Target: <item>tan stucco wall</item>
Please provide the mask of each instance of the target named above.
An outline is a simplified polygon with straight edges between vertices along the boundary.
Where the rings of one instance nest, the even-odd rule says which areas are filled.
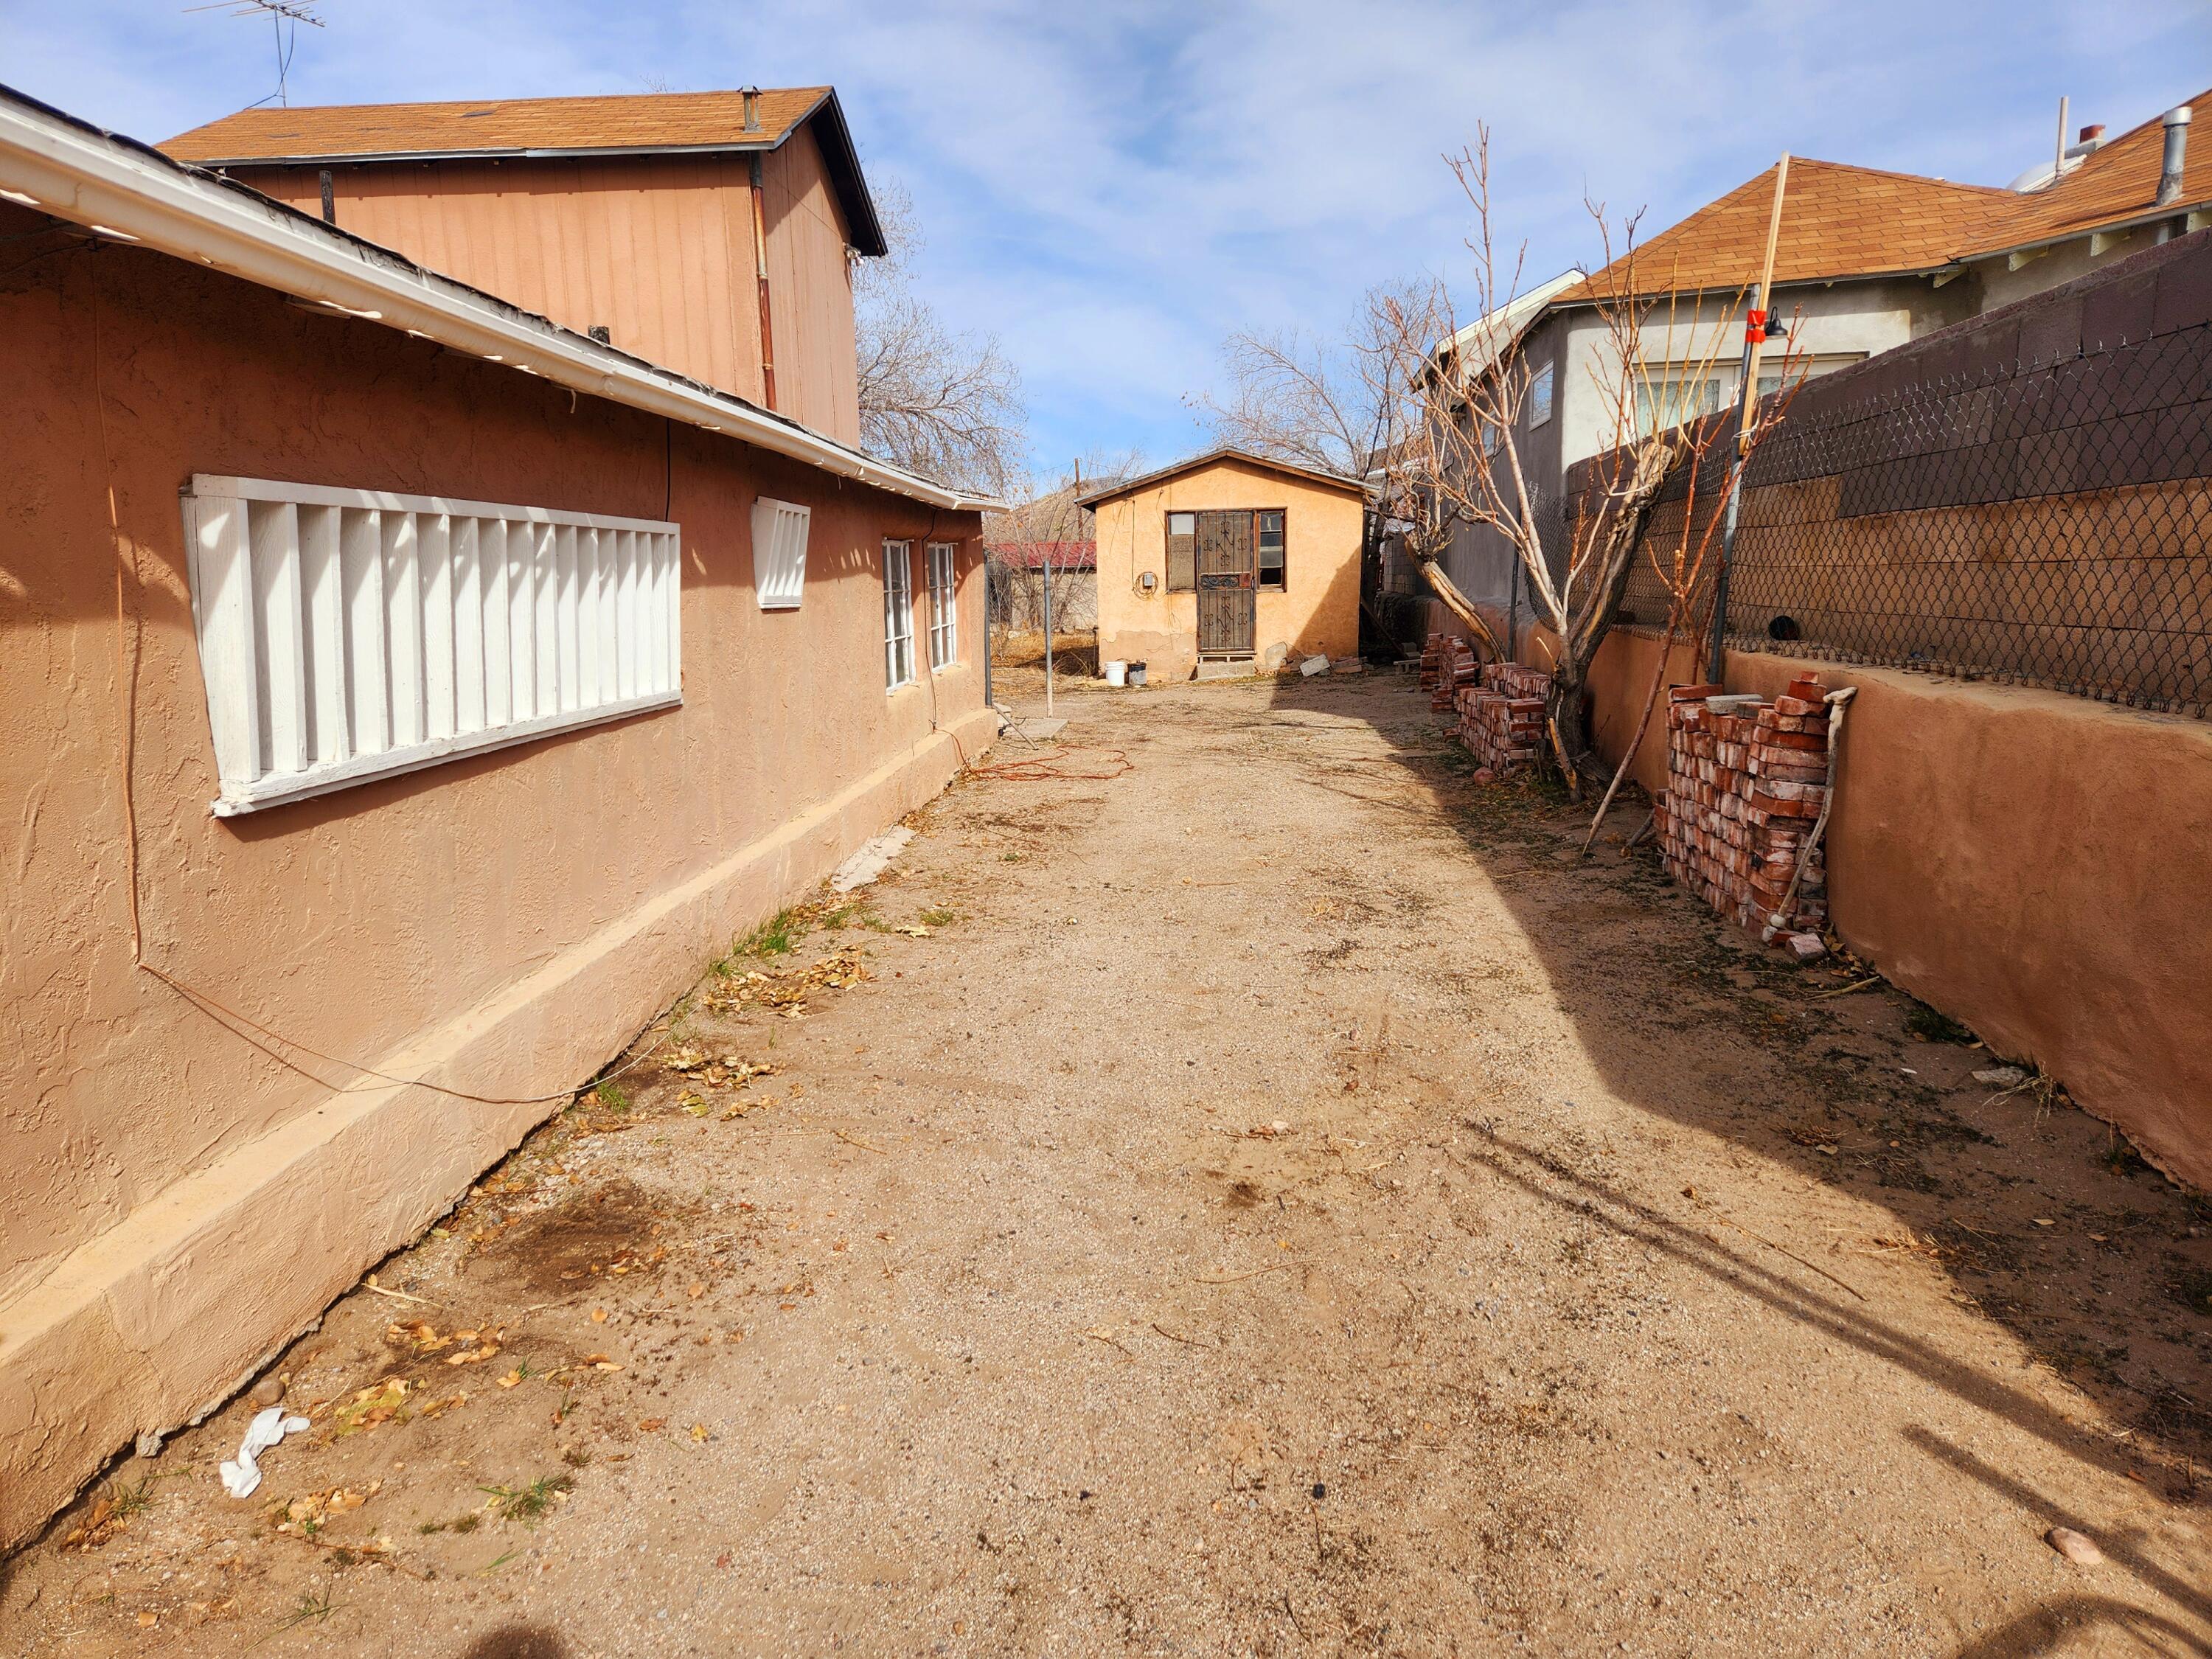
[[[1221,461],[1099,506],[1096,513],[1100,659],[1144,660],[1150,679],[1186,679],[1196,665],[1196,595],[1166,592],[1166,514],[1173,511],[1282,507],[1286,513],[1286,584],[1282,591],[1261,590],[1256,596],[1255,654],[1263,657],[1272,644],[1286,645],[1293,660],[1302,654],[1350,655],[1358,649],[1359,560],[1364,504],[1358,496],[1234,461]],[[1149,570],[1158,583],[1151,596],[1139,591],[1136,581]]]
[[[21,1537],[140,1430],[167,1431],[214,1402],[385,1252],[414,1235],[552,1105],[481,1105],[411,1088],[342,1094],[350,1066],[283,1066],[132,963],[123,783],[128,658],[137,652],[134,781],[146,960],[255,1021],[331,1055],[488,1097],[552,1096],[589,1077],[749,923],[812,883],[864,836],[925,799],[989,740],[975,650],[982,635],[975,519],[925,509],[704,433],[564,392],[365,322],[310,314],[261,289],[138,250],[59,252],[0,279],[11,395],[0,400],[0,793],[8,896],[0,941],[0,1548]],[[209,815],[217,784],[190,613],[178,489],[196,471],[672,519],[682,525],[684,708],[462,760],[231,820]],[[885,534],[960,540],[962,665],[887,698],[882,682],[880,541]],[[805,602],[798,613],[761,613],[750,586],[750,509],[762,492],[814,505]],[[127,558],[121,629],[106,503],[111,482]],[[916,553],[917,645],[928,602]],[[0,234],[38,225],[6,209]]]
[[[2159,1167],[2203,1189],[2212,1186],[2212,894],[2195,874],[2212,866],[2212,722],[2127,710],[2063,694],[1760,653],[1729,653],[1728,687],[1772,697],[1802,672],[1859,690],[1848,712],[1828,841],[1832,923],[1846,945],[1903,988],[1970,1026],[1997,1054],[2039,1063],[2086,1108],[2122,1128]],[[1590,678],[1594,729],[1599,750],[1615,763],[1634,730],[1660,654],[1656,637],[1617,629],[1601,647]],[[1638,749],[1632,775],[1649,791],[1664,787],[1663,708]],[[1545,663],[1553,639],[1522,617],[1522,659]],[[1669,682],[1701,683],[1705,677],[1676,647]]]

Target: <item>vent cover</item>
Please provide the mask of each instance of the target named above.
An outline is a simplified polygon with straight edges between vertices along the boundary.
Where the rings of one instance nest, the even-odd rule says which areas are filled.
[[[752,539],[756,587],[760,608],[764,611],[793,610],[800,607],[804,587],[806,550],[811,516],[811,507],[763,497],[757,499],[752,510]]]

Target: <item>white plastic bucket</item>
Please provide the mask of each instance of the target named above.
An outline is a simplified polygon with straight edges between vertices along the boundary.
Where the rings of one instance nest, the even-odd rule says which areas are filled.
[[[1123,687],[1127,682],[1127,661],[1121,659],[1108,660],[1104,665],[1105,678],[1110,687]]]

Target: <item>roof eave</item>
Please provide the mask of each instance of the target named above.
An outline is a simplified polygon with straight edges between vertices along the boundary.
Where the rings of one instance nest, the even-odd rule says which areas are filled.
[[[952,488],[891,466],[752,404],[592,340],[252,190],[0,86],[0,188],[11,200],[103,234],[205,266],[344,314],[380,323],[586,393],[735,438],[838,476],[946,510],[1004,510],[999,498]]]
[[[2179,202],[2117,219],[2077,224],[2039,239],[1982,250],[1960,256],[1959,264],[2042,252],[2096,235],[2124,235],[2165,222],[2212,211],[2212,198],[2195,202]]]

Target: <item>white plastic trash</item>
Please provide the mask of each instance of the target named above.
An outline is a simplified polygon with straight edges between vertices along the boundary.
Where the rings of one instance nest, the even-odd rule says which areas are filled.
[[[1104,667],[1105,678],[1109,686],[1121,687],[1126,685],[1127,665],[1127,661],[1120,659],[1106,661]]]

